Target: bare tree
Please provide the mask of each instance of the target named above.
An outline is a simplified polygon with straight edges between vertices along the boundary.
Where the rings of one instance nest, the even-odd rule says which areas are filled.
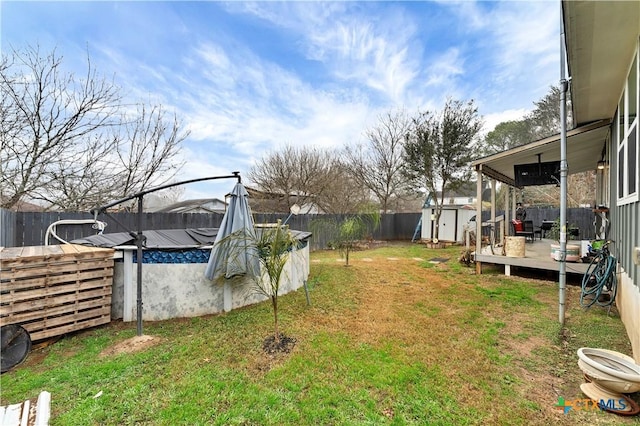
[[[172,179],[183,164],[174,161],[179,152],[180,143],[187,137],[188,132],[182,132],[180,122],[175,114],[168,120],[162,106],[147,107],[141,104],[138,109],[138,113],[133,120],[125,125],[126,131],[124,137],[120,140],[117,148],[119,173],[117,177],[120,182],[125,193],[137,192],[151,183],[160,184],[154,181],[161,175],[163,184]]]
[[[180,133],[180,125],[174,116],[172,122],[167,120],[161,107],[140,106],[134,117],[127,117],[121,112],[125,109],[118,87],[112,82],[98,76],[88,57],[86,73],[81,77],[62,71],[62,57],[53,52],[42,56],[38,48],[27,48],[23,51],[13,50],[11,56],[3,56],[0,68],[0,88],[2,95],[0,118],[0,172],[2,179],[0,190],[0,206],[10,209],[23,199],[41,200],[53,207],[65,210],[84,210],[108,200],[119,198],[152,182],[159,184],[170,181],[179,165],[174,161],[181,143],[189,133]]]
[[[116,113],[120,99],[116,85],[97,77],[89,61],[86,76],[77,80],[71,75],[64,75],[61,71],[61,58],[54,53],[42,58],[38,49],[30,48],[23,52],[14,51],[12,57],[3,57],[0,80],[3,101],[2,130],[2,207],[10,208],[27,195],[46,189],[52,176],[66,165],[71,165],[75,160],[84,156],[92,144],[86,140],[95,132],[116,125],[112,118]],[[13,125],[17,126],[13,132],[4,132]]]
[[[358,183],[372,192],[379,201],[382,212],[386,213],[392,209],[392,200],[401,200],[408,189],[402,172],[404,161],[404,143],[407,138],[411,128],[411,118],[402,110],[396,110],[379,117],[379,123],[366,131],[367,143],[345,148],[345,155],[351,172]]]
[[[184,196],[186,192],[186,189],[184,185],[175,186],[156,192],[155,194],[158,198],[162,200],[165,205],[170,205],[179,202]],[[177,183],[176,181],[171,183]]]
[[[176,116],[168,121],[161,106],[148,107],[141,104],[133,117],[122,117],[119,134],[113,134],[110,139],[102,138],[89,142],[82,156],[71,162],[58,163],[51,165],[50,182],[45,191],[36,191],[31,197],[45,201],[61,210],[82,211],[140,191],[150,185],[160,185],[171,180],[182,165],[175,160],[178,154],[181,141],[186,137],[186,133],[180,133],[180,126]]]
[[[250,169],[248,176],[249,180],[258,186],[260,190],[281,196],[285,199],[287,209],[296,203],[301,204],[311,204],[327,190],[332,162],[331,154],[327,151],[306,147],[294,147],[288,144],[280,151],[273,151],[261,159]]]
[[[333,157],[328,173],[325,190],[314,199],[316,203],[324,213],[331,214],[354,214],[363,211],[363,209],[371,204],[370,190],[360,184],[354,178],[350,166],[341,160],[337,154]]]
[[[439,221],[446,191],[455,190],[460,184],[469,180],[469,169],[468,164],[473,157],[476,138],[482,126],[482,122],[478,115],[476,106],[473,101],[465,102],[448,99],[442,111],[438,113],[429,111],[420,114],[414,120],[414,129],[405,145],[406,165],[405,174],[417,189],[423,187],[432,194],[435,205],[435,238],[439,237]]]
[[[567,191],[567,207],[572,208],[576,208],[585,205],[594,205],[596,198],[596,175],[595,171],[587,171],[574,174],[568,176]],[[555,185],[545,185],[541,186],[530,186],[525,189],[527,203],[531,205],[546,206],[558,206],[560,197],[560,188]]]

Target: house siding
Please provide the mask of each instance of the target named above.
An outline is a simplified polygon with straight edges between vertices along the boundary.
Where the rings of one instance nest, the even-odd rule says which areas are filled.
[[[617,258],[619,263],[618,284],[618,291],[616,302],[622,320],[624,324],[632,346],[634,358],[640,364],[640,266],[633,264],[632,255],[634,247],[640,247],[640,228],[639,224],[640,216],[640,203],[636,202],[614,208],[611,215],[613,248],[613,253]]]
[[[611,130],[614,136],[610,152],[610,204],[611,208],[610,212],[611,228],[610,238],[614,241],[612,251],[619,263],[618,278],[618,291],[616,302],[622,320],[625,325],[633,350],[635,360],[640,363],[640,266],[633,263],[633,253],[635,248],[640,246],[640,202],[618,203],[618,187],[619,183],[618,174],[620,164],[618,164],[617,145],[618,136],[615,120]],[[640,85],[636,82],[636,93],[632,96],[640,97],[639,89]],[[637,49],[634,55],[638,54]]]
[[[615,254],[621,267],[624,268],[628,275],[634,282],[636,286],[639,284],[640,274],[640,266],[633,264],[633,251],[635,247],[640,247],[640,227],[638,223],[640,220],[640,203],[636,203],[629,204],[615,208],[612,217],[612,225],[613,231],[612,235],[615,247]]]

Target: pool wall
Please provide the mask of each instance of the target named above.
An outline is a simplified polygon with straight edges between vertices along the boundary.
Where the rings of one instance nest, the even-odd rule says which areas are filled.
[[[256,283],[249,277],[238,277],[227,281],[223,284],[208,280],[204,275],[207,263],[149,263],[145,252],[142,268],[142,319],[146,321],[154,321],[186,317],[193,317],[224,312],[241,307],[261,302],[268,298],[264,295],[256,292]],[[137,266],[134,246],[116,247],[122,260],[115,263],[114,271],[111,315],[113,319],[121,319],[126,322],[136,320],[137,292]],[[293,250],[284,270],[279,295],[286,294],[303,286],[309,275],[309,245],[305,243],[304,247]],[[156,256],[163,262],[164,256]]]

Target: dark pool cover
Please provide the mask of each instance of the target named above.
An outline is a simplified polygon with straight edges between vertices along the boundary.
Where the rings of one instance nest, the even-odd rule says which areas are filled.
[[[191,229],[155,230],[144,230],[143,235],[147,238],[144,247],[148,249],[181,249],[198,248],[204,246],[213,246],[219,228],[193,228]],[[104,247],[111,248],[116,246],[129,245],[136,245],[135,238],[129,233],[124,232],[120,233],[107,233],[100,235],[95,235],[73,240],[70,243],[99,247]],[[312,233],[292,230],[293,235],[300,241],[304,241],[310,237]]]
[[[194,248],[213,245],[218,229],[216,228],[199,228],[195,229],[155,230],[146,230],[142,232],[146,238],[145,247],[151,249],[181,249]],[[100,235],[94,235],[71,241],[71,243],[99,247],[112,247],[124,245],[136,245],[134,236],[126,232],[120,233],[108,233]]]

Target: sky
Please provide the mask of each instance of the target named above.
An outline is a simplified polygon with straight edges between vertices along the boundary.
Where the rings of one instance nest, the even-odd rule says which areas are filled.
[[[305,2],[115,1],[4,1],[0,1],[0,46],[4,55],[11,49],[39,46],[41,51],[54,51],[63,57],[64,70],[81,74],[86,68],[87,54],[98,74],[115,80],[128,101],[162,105],[170,114],[175,112],[189,136],[182,145],[181,157],[185,164],[175,181],[225,175],[238,170],[248,186],[247,172],[259,159],[287,145],[337,148],[364,141],[364,131],[375,126],[382,114],[401,108],[413,115],[419,111],[440,110],[448,97],[465,101],[474,99],[488,132],[501,122],[521,118],[560,80],[560,5],[558,1],[481,1],[401,2],[381,1]],[[221,198],[232,189],[235,181],[218,180],[184,186],[183,198]]]

